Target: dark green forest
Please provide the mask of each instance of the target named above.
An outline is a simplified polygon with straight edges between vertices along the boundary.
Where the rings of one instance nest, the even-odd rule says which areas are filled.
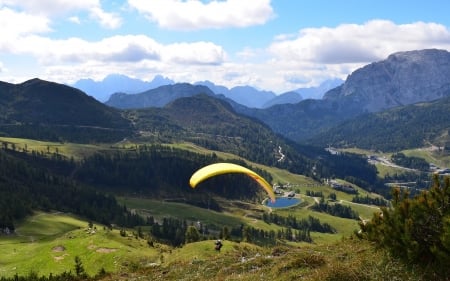
[[[14,223],[37,210],[50,211],[54,210],[76,214],[91,220],[94,220],[106,225],[114,223],[129,227],[140,224],[144,221],[139,216],[133,215],[117,203],[114,196],[99,192],[93,188],[79,183],[69,178],[62,176],[56,174],[43,167],[13,156],[9,153],[2,150],[0,156],[0,229],[7,227],[11,230],[15,230]]]
[[[427,163],[425,159],[418,157],[409,157],[402,153],[396,153],[391,156],[391,158],[392,162],[400,166],[418,170],[421,171],[429,171],[430,166],[428,162]]]

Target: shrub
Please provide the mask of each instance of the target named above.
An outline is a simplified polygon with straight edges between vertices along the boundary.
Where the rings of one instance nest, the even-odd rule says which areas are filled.
[[[384,247],[395,257],[412,266],[418,266],[433,279],[447,276],[450,272],[448,265],[450,261],[450,177],[445,178],[443,185],[436,174],[433,179],[433,186],[428,190],[423,191],[414,197],[409,197],[409,191],[393,188],[392,208],[383,207],[381,213],[375,214],[371,221],[364,223],[360,223],[361,231],[359,236],[373,241],[380,247]]]

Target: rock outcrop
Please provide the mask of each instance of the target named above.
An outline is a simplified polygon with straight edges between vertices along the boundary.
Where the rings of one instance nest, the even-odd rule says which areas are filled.
[[[450,52],[443,50],[428,49],[422,50],[394,53],[385,60],[372,63],[353,72],[346,80],[344,84],[328,92],[324,95],[324,99],[347,103],[351,103],[359,105],[364,111],[375,112],[394,107],[411,104],[423,101],[429,101],[441,98],[449,94],[448,90],[450,87]]]

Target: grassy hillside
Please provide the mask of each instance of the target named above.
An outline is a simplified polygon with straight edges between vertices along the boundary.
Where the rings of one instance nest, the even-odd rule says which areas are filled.
[[[96,280],[238,280],[385,280],[386,275],[399,280],[428,280],[413,270],[406,268],[395,260],[388,259],[383,250],[375,250],[368,242],[351,239],[342,239],[336,242],[315,244],[282,245],[270,248],[257,246],[243,242],[223,241],[224,245],[220,252],[214,250],[214,240],[208,240],[187,244],[182,247],[170,249],[161,245],[154,248],[149,247],[143,240],[132,237],[122,237],[115,231],[107,231],[98,226],[95,234],[87,230],[87,222],[62,214],[39,213],[25,221],[20,228],[24,236],[0,238],[1,263],[0,268],[1,276],[6,277],[16,274],[23,275],[31,271],[44,275],[66,271],[74,271],[74,256],[79,256],[87,273],[92,276],[103,268],[109,273]],[[59,226],[52,231],[45,233],[41,229],[47,225]],[[33,242],[28,240],[30,236],[39,237]]]
[[[16,230],[16,235],[0,235],[0,276],[26,275],[30,272],[34,272],[40,275],[58,274],[67,271],[74,271],[74,256],[79,256],[87,273],[91,275],[97,274],[102,268],[108,272],[117,272],[130,266],[130,263],[141,263],[145,264],[159,261],[159,254],[157,249],[148,247],[146,240],[138,239],[131,235],[127,237],[121,237],[118,230],[110,230],[95,223],[92,228],[88,228],[88,222],[67,214],[57,213],[37,213],[22,222]]]

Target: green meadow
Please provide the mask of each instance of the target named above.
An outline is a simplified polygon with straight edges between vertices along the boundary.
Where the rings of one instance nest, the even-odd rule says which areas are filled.
[[[135,238],[130,231],[128,236],[123,237],[119,234],[119,230],[110,230],[100,225],[94,224],[92,228],[88,228],[88,222],[67,214],[55,213],[37,213],[20,223],[14,235],[6,235],[0,236],[0,276],[26,275],[32,271],[40,275],[58,274],[64,272],[74,271],[74,260],[76,256],[80,257],[86,272],[90,275],[94,275],[103,269],[109,272],[117,272],[125,267],[129,267],[129,262],[144,264],[157,262],[160,256],[157,249],[148,247],[146,240]]]
[[[80,257],[86,272],[92,276],[103,270],[110,272],[130,271],[134,268],[143,268],[163,262],[209,258],[217,254],[213,248],[213,241],[208,240],[192,245],[188,244],[176,249],[160,244],[150,247],[145,239],[137,238],[133,230],[127,230],[125,237],[121,236],[118,229],[109,229],[101,225],[95,224],[92,228],[88,228],[88,222],[69,214],[39,212],[28,218],[19,224],[14,235],[6,235],[0,236],[0,276],[26,275],[32,271],[40,275],[57,274],[66,271],[74,271],[74,260],[76,256]],[[323,223],[328,223],[337,229],[337,234],[310,233],[314,243],[308,246],[334,243],[351,236],[354,231],[358,229],[358,221],[335,217],[326,214],[313,211],[307,208],[316,201],[312,198],[300,194],[302,203],[292,208],[270,209],[261,205],[248,203],[244,205],[240,202],[229,202],[223,212],[219,212],[203,209],[186,204],[141,198],[121,197],[117,201],[144,216],[152,216],[157,220],[166,217],[174,217],[192,222],[200,221],[204,224],[213,225],[219,230],[224,226],[233,227],[244,224],[263,230],[279,230],[280,226],[266,223],[260,219],[261,211],[271,211],[284,216],[293,215],[299,219],[311,216],[318,218]],[[364,217],[369,217],[376,208],[342,201],[349,205]],[[222,252],[235,251],[235,242],[226,242]],[[307,243],[289,243],[298,247]]]

